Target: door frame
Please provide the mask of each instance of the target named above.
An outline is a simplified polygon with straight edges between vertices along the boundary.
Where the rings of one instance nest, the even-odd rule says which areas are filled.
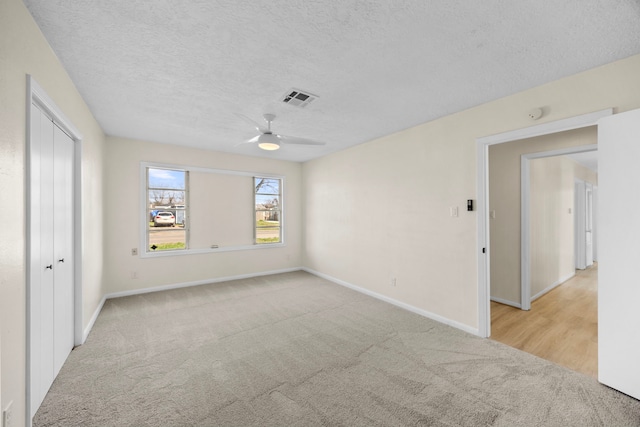
[[[531,281],[530,224],[531,220],[530,211],[530,161],[536,159],[553,157],[586,152],[597,151],[597,143],[588,145],[571,147],[543,152],[533,153],[529,153],[521,155],[521,308],[523,310],[530,310],[531,306]],[[574,202],[574,219],[578,213]]]
[[[598,222],[598,185],[594,183],[593,188],[593,200],[592,225],[592,236],[593,254],[593,258],[594,264],[598,259]]]
[[[574,230],[575,234],[574,239],[575,256],[574,263],[575,269],[579,270],[583,270],[586,268],[585,241],[585,237],[579,230],[585,231],[585,219],[584,215],[585,209],[585,187],[586,181],[575,177],[574,182],[574,201],[575,217]]]
[[[489,147],[493,145],[566,131],[596,125],[599,119],[613,114],[613,108],[603,110],[555,121],[532,126],[476,139],[477,161],[476,173],[477,209],[478,213],[477,220],[477,241],[478,289],[478,335],[482,337],[490,337],[490,247],[489,234],[490,230],[489,217],[489,182],[488,178],[489,168]]]
[[[26,166],[25,170],[26,192],[26,281],[26,397],[26,417],[29,426],[37,408],[31,408],[31,390],[32,386],[31,363],[31,345],[32,327],[31,323],[32,303],[31,297],[33,286],[31,275],[33,238],[31,231],[31,219],[35,209],[31,205],[32,186],[40,184],[31,181],[33,146],[31,136],[31,106],[34,102],[41,110],[51,117],[57,126],[70,136],[74,143],[73,150],[73,205],[73,242],[74,246],[73,257],[74,272],[73,277],[74,345],[82,344],[83,335],[82,330],[82,248],[81,183],[81,161],[82,135],[79,131],[31,75],[27,74],[26,118]]]
[[[590,250],[586,250],[589,248],[589,244],[587,243],[587,239],[585,239],[585,263],[587,268],[593,266],[593,237],[594,233],[593,228],[593,213],[595,209],[594,207],[593,190],[594,186],[592,182],[585,181],[585,226],[590,234],[591,241],[590,246]]]

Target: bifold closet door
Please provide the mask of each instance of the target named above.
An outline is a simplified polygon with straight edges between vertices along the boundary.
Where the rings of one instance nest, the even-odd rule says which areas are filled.
[[[30,404],[33,415],[40,405],[73,346],[73,206],[73,141],[45,114],[33,103],[31,108],[30,177],[30,261],[29,306]]]
[[[53,167],[53,241],[54,283],[53,302],[54,348],[53,359],[54,377],[57,375],[72,349],[74,341],[73,334],[73,308],[74,297],[73,288],[74,284],[73,277],[73,150],[73,140],[54,124],[53,147],[54,162]]]
[[[31,350],[32,404],[39,406],[54,379],[53,357],[54,339],[53,307],[54,289],[54,253],[54,219],[53,215],[54,203],[53,179],[54,161],[54,123],[34,105],[32,105],[31,137],[32,141],[31,160],[31,208],[32,224],[31,233],[32,253],[36,251],[37,259],[32,258],[31,291],[30,295],[31,311]]]

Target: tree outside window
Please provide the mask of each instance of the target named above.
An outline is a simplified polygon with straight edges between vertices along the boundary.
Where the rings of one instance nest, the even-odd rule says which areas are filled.
[[[282,230],[281,226],[282,216],[282,184],[281,179],[274,178],[254,177],[255,198],[255,244],[261,244],[278,243],[282,242]]]
[[[187,248],[187,199],[188,171],[182,170],[147,167],[147,210],[146,214],[148,219],[147,236],[147,252],[152,252],[172,250],[183,250]]]

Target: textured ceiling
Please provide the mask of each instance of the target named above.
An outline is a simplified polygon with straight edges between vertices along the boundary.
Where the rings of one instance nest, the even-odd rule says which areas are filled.
[[[619,59],[640,53],[640,3],[635,0],[539,0],[530,2],[507,0],[337,0],[272,0],[265,2],[231,0],[24,0],[25,3],[106,134],[221,151],[299,161],[311,159]],[[252,145],[235,145],[254,136],[256,131],[235,113],[259,120],[264,112],[278,114],[273,126],[276,133],[324,141],[327,146],[285,146],[275,152],[265,152]],[[292,87],[308,91],[320,97],[303,110],[277,102]]]

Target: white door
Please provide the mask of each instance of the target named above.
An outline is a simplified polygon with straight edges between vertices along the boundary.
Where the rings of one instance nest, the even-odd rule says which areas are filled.
[[[31,136],[29,158],[30,185],[29,190],[29,243],[30,247],[29,274],[29,371],[31,416],[36,412],[73,346],[73,148],[73,141],[57,127],[49,117],[32,103],[30,130]]]
[[[640,235],[640,223],[637,218],[640,207],[640,193],[628,184],[640,181],[640,109],[601,119],[598,124],[599,166],[598,177],[599,197],[598,216],[599,250],[598,323],[598,378],[600,382],[640,400],[640,286],[638,268],[640,257],[640,246],[638,242]]]
[[[73,140],[54,124],[54,135],[53,139],[54,151],[53,183],[54,203],[53,211],[54,227],[54,293],[53,297],[54,351],[53,357],[54,377],[56,376],[73,348],[74,340],[73,329],[74,315],[73,248]]]
[[[32,408],[38,408],[54,378],[53,373],[53,312],[54,278],[53,266],[54,224],[52,212],[53,208],[53,143],[54,127],[53,122],[34,105],[32,105],[30,166],[31,180],[30,193],[31,211],[30,220],[31,252],[30,275],[30,358],[32,390],[31,398]]]
[[[585,231],[584,229],[585,236],[585,266],[589,267],[593,265],[593,186],[589,183],[585,183]]]

